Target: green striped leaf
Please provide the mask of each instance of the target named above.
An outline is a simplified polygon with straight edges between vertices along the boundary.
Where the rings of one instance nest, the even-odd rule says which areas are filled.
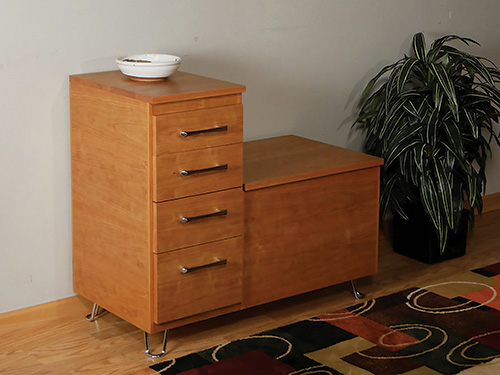
[[[467,188],[466,190],[468,198],[469,203],[471,207],[475,207],[478,193],[476,184],[476,180],[474,176],[472,175],[468,175],[467,178]]]
[[[435,186],[433,179],[429,177],[429,173],[424,173],[421,177],[420,193],[423,205],[424,208],[432,222],[435,227],[440,227],[442,219],[439,213],[438,204],[436,198],[437,194]]]
[[[429,149],[429,145],[426,143],[422,143],[415,148],[415,159],[414,159],[416,167],[422,174],[427,168],[428,154],[430,153]]]
[[[461,37],[457,35],[447,35],[437,39],[432,43],[430,48],[427,54],[427,62],[433,63],[440,59],[440,58],[445,56],[443,49],[444,44],[448,42],[456,39],[460,40],[467,45],[469,45],[469,43],[479,45],[475,40],[468,38]]]
[[[432,95],[434,100],[434,107],[438,112],[442,110],[441,109],[443,101],[444,93],[440,85],[439,84],[435,84],[432,89],[433,89]]]
[[[477,139],[479,135],[479,128],[476,124],[474,120],[473,113],[472,113],[467,109],[465,108],[463,112],[465,115],[466,120],[471,130],[473,137]]]
[[[406,101],[403,105],[403,109],[410,115],[418,119],[419,118],[419,114],[418,110],[415,106],[414,102],[412,101]]]
[[[393,197],[393,191],[395,186],[398,181],[398,175],[393,174],[388,181],[384,183],[384,187],[381,191],[380,198],[379,213],[381,220],[382,223],[384,219],[390,204],[391,197]]]
[[[487,67],[488,72],[495,82],[500,82],[500,71],[495,67],[496,68],[491,67]]]
[[[475,56],[470,55],[465,53],[463,59],[465,64],[467,64],[473,68],[475,75],[479,75],[484,81],[490,85],[494,85],[494,81],[489,69],[484,65],[480,59]]]
[[[426,142],[432,146],[435,146],[437,142],[438,136],[438,131],[441,119],[440,120],[439,114],[439,110],[435,108],[431,111],[433,112],[428,113],[428,118],[426,124],[425,123],[426,129]]]
[[[448,229],[439,207],[438,194],[433,178],[426,174],[423,174],[421,180],[420,192],[423,206],[435,229],[438,235],[440,252],[442,253],[445,247],[448,233]]]
[[[388,167],[398,158],[405,152],[409,151],[413,147],[422,142],[421,141],[420,138],[415,136],[421,133],[422,129],[422,124],[416,124],[418,125],[409,126],[401,130],[388,146],[389,151],[385,158],[385,162]]]
[[[430,64],[430,67],[436,78],[445,95],[448,99],[450,109],[454,116],[457,121],[459,120],[459,116],[458,103],[456,96],[455,90],[453,84],[450,79],[442,65],[436,64]]]
[[[489,67],[485,66],[481,60],[484,59],[478,57],[459,50],[453,47],[449,46],[443,46],[442,49],[447,52],[451,59],[451,62],[459,68],[458,72],[461,73],[461,68],[464,67],[466,68],[471,78],[475,78],[476,76],[480,76],[485,82],[491,85],[495,83]]]
[[[413,38],[412,45],[414,53],[416,58],[422,61],[425,61],[426,55],[426,48],[425,39],[423,33],[419,32],[420,33],[415,34]]]
[[[419,61],[420,60],[409,58],[404,62],[404,63],[401,68],[397,81],[397,85],[396,86],[397,92],[400,93],[408,82],[408,78],[413,68]]]
[[[387,128],[398,129],[402,121],[406,114],[404,106],[407,100],[401,99],[391,107],[390,111],[384,122],[382,129],[380,129],[379,137],[381,138],[384,137]]]
[[[371,79],[363,91],[361,95],[361,97],[360,102],[363,103],[366,99],[367,96],[373,88],[377,82],[383,75],[389,71],[390,71],[399,63],[395,63],[384,67],[379,72],[375,77]]]
[[[472,168],[469,162],[463,152],[459,153],[454,147],[450,145],[446,142],[443,142],[443,145],[447,150],[453,157],[455,162],[459,164],[460,168],[468,174],[472,173]]]
[[[464,152],[462,139],[462,135],[460,130],[456,122],[454,121],[445,121],[444,124],[444,129],[446,134],[448,138],[451,142],[453,149],[456,150],[456,153],[463,156]]]
[[[447,171],[444,165],[443,160],[436,160],[434,164],[434,171],[436,179],[436,192],[440,195],[437,199],[439,203],[439,206],[443,209],[445,218],[450,228],[454,229],[453,211],[452,188],[450,183],[451,179],[451,173]]]
[[[484,92],[487,96],[490,102],[492,102],[496,105],[500,107],[500,90],[498,89],[494,86],[493,87],[487,84],[480,83],[476,84],[485,91]]]

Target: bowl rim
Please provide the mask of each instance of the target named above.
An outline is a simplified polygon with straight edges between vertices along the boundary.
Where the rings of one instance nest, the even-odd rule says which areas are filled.
[[[128,66],[139,66],[143,67],[177,65],[182,62],[182,58],[178,56],[170,54],[149,53],[147,54],[138,54],[123,56],[116,58],[115,63]],[[135,60],[151,60],[151,56],[169,59],[165,61],[153,61],[145,63],[138,61],[125,61],[126,59]]]

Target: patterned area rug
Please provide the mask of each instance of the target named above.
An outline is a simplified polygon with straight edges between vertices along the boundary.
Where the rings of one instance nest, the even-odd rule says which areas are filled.
[[[500,262],[493,265],[455,276],[453,280],[420,288],[413,288],[372,300],[368,300],[355,306],[261,333],[203,351],[154,365],[152,369],[162,374],[203,375],[219,375],[316,374],[320,375],[337,374],[375,374],[386,375],[399,374],[418,375],[470,373],[470,368],[481,368],[480,364],[491,361],[500,356]],[[500,374],[499,368],[493,373]]]

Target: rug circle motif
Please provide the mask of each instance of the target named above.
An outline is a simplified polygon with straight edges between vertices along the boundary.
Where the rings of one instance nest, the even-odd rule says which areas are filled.
[[[164,371],[169,369],[175,365],[176,363],[176,358],[169,360],[171,363],[167,366],[161,369],[163,370],[160,371]],[[162,362],[162,364],[167,362],[169,361],[164,361],[166,362]]]
[[[420,288],[412,292],[407,295],[408,302],[405,304],[410,308],[420,312],[432,314],[447,314],[463,312],[472,310],[488,304],[497,298],[497,291],[492,286],[481,283],[469,281],[450,281],[448,282],[438,283]],[[431,291],[427,289],[450,284],[465,284],[481,286],[488,289],[493,293],[489,300],[477,305],[465,307],[463,307],[473,302],[472,300],[461,304],[444,307],[431,307],[418,305],[418,299]]]
[[[398,325],[390,326],[390,328],[400,332],[411,330],[421,330],[427,333],[425,337],[418,342],[422,343],[434,335],[432,330],[439,332],[442,336],[442,340],[437,344],[425,350],[420,351],[416,353],[404,355],[386,356],[373,356],[363,353],[358,350],[357,354],[370,359],[378,360],[382,360],[403,359],[416,357],[436,350],[442,346],[446,343],[448,339],[448,335],[445,330],[435,326],[420,324],[402,324]],[[388,336],[386,334],[382,336]]]
[[[317,366],[313,366],[308,368],[302,369],[290,373],[287,375],[311,375],[316,374],[335,375],[330,371],[322,369],[318,369],[321,367],[324,367],[324,365],[321,365]]]
[[[381,347],[395,348],[408,346],[409,343],[402,343],[394,344],[384,343],[384,340],[390,336],[394,334],[401,332],[399,331],[392,331],[386,333],[379,337],[378,342]],[[432,335],[432,334],[431,330],[427,329],[422,329],[427,333],[425,337],[419,340],[420,343],[425,341],[429,339]]]
[[[293,344],[284,338],[278,336],[268,335],[253,335],[255,336],[250,336],[239,339],[228,343],[217,346],[212,353],[212,357],[215,362],[219,361],[217,355],[220,350],[232,344],[240,342],[245,340],[264,339],[275,339],[283,342],[286,344],[287,348],[284,353],[274,358],[279,359],[284,357],[290,353],[292,349]]]
[[[375,304],[377,300],[373,299],[369,301],[366,301],[354,310],[350,311],[344,311],[327,313],[322,315],[321,314],[322,318],[311,318],[307,320],[315,322],[322,321],[334,321],[338,320],[349,319],[363,314],[371,310]]]
[[[498,331],[494,331],[472,337],[467,340],[462,342],[450,350],[446,357],[449,362],[455,365],[465,367],[474,366],[474,363],[459,363],[452,359],[452,357],[456,352],[460,350],[459,354],[459,358],[471,361],[483,362],[491,360],[500,357],[500,355],[493,355],[479,358],[477,357],[471,357],[466,354],[469,349],[479,344],[479,342],[472,342],[476,339],[496,334],[500,334],[500,330],[496,330]]]

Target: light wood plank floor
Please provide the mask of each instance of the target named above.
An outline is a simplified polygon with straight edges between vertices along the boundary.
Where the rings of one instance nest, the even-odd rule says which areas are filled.
[[[0,315],[0,374],[123,374],[145,374],[150,371],[137,371],[155,362],[144,355],[143,333],[136,328],[108,313],[103,314],[98,320],[90,324],[83,318],[91,309],[91,303],[79,297],[66,299]],[[355,303],[349,284],[343,284],[334,287],[243,311],[170,331],[167,356],[162,359],[180,356],[245,336],[351,305]],[[358,287],[370,298],[387,294],[413,286],[421,286],[447,279],[460,272],[500,261],[500,211],[494,211],[477,218],[476,228],[469,236],[466,256],[434,265],[427,265],[393,253],[388,239],[380,240],[379,274],[358,281]],[[159,346],[161,334],[152,336],[152,345]]]

